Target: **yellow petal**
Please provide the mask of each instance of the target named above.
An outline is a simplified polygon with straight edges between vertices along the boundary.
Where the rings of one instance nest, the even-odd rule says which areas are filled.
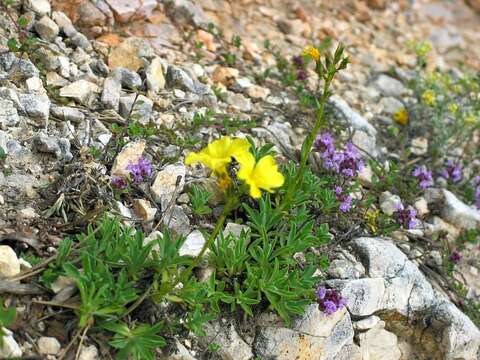
[[[255,165],[255,160],[254,155],[247,151],[246,152],[240,153],[235,155],[235,160],[239,163],[240,167],[237,176],[239,179],[243,180],[248,183],[254,169]]]
[[[263,189],[270,192],[272,191],[272,188],[277,188],[283,185],[284,181],[283,175],[278,171],[278,167],[274,159],[271,155],[267,155],[260,159],[256,166],[254,171],[252,177],[259,188]]]
[[[237,174],[238,178],[244,181],[250,188],[250,195],[254,198],[258,198],[262,195],[260,189],[272,192],[272,188],[277,188],[283,185],[284,181],[283,175],[278,171],[278,167],[273,157],[269,155],[265,156],[259,160],[259,162],[255,164],[255,157],[250,153],[244,153],[243,155],[238,157],[237,160],[240,164],[240,168]]]

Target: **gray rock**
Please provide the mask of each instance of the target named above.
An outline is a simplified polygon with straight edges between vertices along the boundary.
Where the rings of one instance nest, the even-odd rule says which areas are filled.
[[[474,360],[478,359],[477,355],[480,348],[480,331],[465,314],[463,314],[454,304],[447,302],[440,302],[429,311],[427,317],[431,324],[431,326],[441,337],[441,342],[445,355],[445,360],[454,360],[459,359]]]
[[[93,83],[86,80],[81,79],[61,88],[59,94],[60,96],[74,99],[80,103],[88,106],[94,101],[99,90],[97,85]]]
[[[187,236],[185,241],[179,250],[179,255],[184,256],[197,257],[200,253],[206,241],[204,235],[198,230],[194,230]]]
[[[213,342],[217,343],[220,347],[217,353],[221,358],[223,360],[248,360],[253,359],[254,356],[250,347],[240,336],[237,332],[233,324],[226,325],[222,324],[218,321],[214,322],[206,323],[204,327],[207,335],[199,340],[205,345],[207,345]]]
[[[347,345],[352,344],[354,334],[349,314],[344,309],[328,316],[319,311],[317,305],[312,305],[307,308],[304,316],[296,320],[292,329],[272,326],[264,326],[260,328],[255,339],[254,346],[256,355],[266,360],[272,359],[279,360],[302,359],[335,359]]]
[[[347,302],[347,307],[350,313],[355,316],[369,316],[384,308],[385,286],[384,278],[363,278],[362,279],[346,280],[331,280],[327,281],[327,285],[338,290]]]
[[[131,89],[140,88],[142,85],[142,80],[140,76],[135,72],[124,68],[115,68],[112,73],[112,76],[117,78],[121,80],[120,81],[123,87]]]
[[[59,106],[53,105],[50,110],[52,114],[56,117],[66,121],[79,122],[83,121],[85,119],[85,115],[79,110],[75,108],[64,106]]]
[[[33,139],[33,145],[37,151],[47,153],[51,153],[55,155],[57,159],[65,161],[70,161],[73,157],[70,151],[70,143],[68,139],[55,137],[53,136],[48,136],[41,133],[36,135]]]
[[[47,16],[45,14],[40,20],[36,22],[34,26],[35,30],[40,36],[43,39],[47,41],[52,41],[58,36],[59,32],[59,28],[57,24]]]
[[[359,335],[360,349],[365,358],[371,359],[394,360],[398,360],[401,358],[402,354],[397,345],[397,335],[380,328],[373,328]]]
[[[185,183],[186,169],[183,164],[172,164],[168,165],[156,174],[155,180],[150,189],[151,194],[156,202],[161,204],[162,209],[166,209],[172,198],[175,194],[179,195],[182,191]]]
[[[6,245],[0,245],[0,278],[6,278],[14,276],[20,274],[20,263],[18,258],[14,250],[10,246]]]
[[[330,96],[329,103],[333,108],[335,115],[346,121],[348,125],[357,130],[360,130],[365,132],[372,136],[375,136],[377,132],[375,128],[363,117],[351,108],[344,100],[337,96]]]
[[[0,99],[0,124],[1,128],[5,129],[5,128],[10,126],[14,126],[19,123],[19,118],[16,107],[15,107],[13,102],[9,100]]]
[[[7,72],[10,71],[11,68],[13,64],[17,61],[17,57],[11,52],[5,52],[7,53],[0,54],[0,66],[2,70]]]
[[[195,93],[196,89],[194,81],[187,73],[187,72],[173,65],[169,65],[167,71],[166,77],[167,85],[172,88],[179,88],[182,90],[189,91]]]
[[[445,53],[452,49],[464,46],[465,42],[461,34],[455,29],[451,27],[442,26],[433,28],[429,36],[429,39],[437,50],[441,53]]]
[[[396,79],[391,77],[384,74],[380,74],[375,80],[373,84],[375,88],[376,88],[385,96],[390,96],[399,98],[407,92],[407,88],[403,84],[403,83]]]
[[[168,356],[166,360],[198,360],[194,357],[193,357],[186,347],[177,340],[175,342],[175,347],[176,349]]]
[[[163,66],[161,58],[154,58],[146,70],[146,81],[148,89],[156,93],[160,90],[165,88],[165,84],[166,82],[163,71]]]
[[[55,355],[59,352],[61,348],[61,344],[60,343],[56,338],[52,337],[40,337],[38,340],[37,344],[39,351],[40,354],[49,355]]]
[[[33,77],[39,77],[39,71],[31,61],[27,59],[16,59],[10,68],[9,73],[9,78],[23,80]]]
[[[370,316],[355,322],[353,324],[354,329],[358,331],[363,331],[368,330],[378,325],[381,320],[378,316],[373,315],[371,316]]]
[[[104,85],[103,90],[101,97],[101,102],[108,108],[113,109],[118,112],[121,93],[121,87],[122,89],[120,78],[116,76],[110,76],[104,81]]]
[[[343,259],[334,259],[330,264],[328,271],[328,275],[332,278],[337,279],[357,279],[361,277],[361,273],[357,267],[350,261]]]
[[[171,230],[178,235],[188,235],[191,231],[189,218],[181,207],[176,205],[173,205],[164,210],[163,223]]]
[[[28,0],[27,2],[27,6],[35,12],[41,16],[48,14],[51,12],[51,6],[49,1],[47,0]]]
[[[21,105],[25,113],[30,117],[34,119],[43,120],[48,120],[50,109],[50,101],[47,95],[22,94],[19,97]]]
[[[414,263],[409,260],[406,255],[395,246],[392,242],[374,238],[359,238],[354,240],[354,246],[363,263],[366,264],[368,274],[373,278],[380,278],[385,279],[384,309],[395,310],[400,313],[407,316],[411,313],[425,310],[434,304],[436,298],[432,287]]]
[[[88,39],[85,35],[79,32],[74,32],[73,34],[71,33],[69,37],[71,41],[74,45],[83,49],[88,52],[92,52],[93,48]]]
[[[181,24],[188,24],[198,26],[205,25],[207,21],[202,9],[199,5],[196,5],[193,1],[187,0],[174,0],[166,3],[166,7],[167,15],[174,21]]]
[[[379,105],[382,109],[383,113],[384,113],[391,116],[392,115],[405,108],[404,104],[401,101],[394,97],[383,97],[380,101]]]
[[[466,229],[474,229],[480,227],[480,211],[476,209],[472,206],[469,206],[456,197],[453,193],[443,188],[444,203],[442,207],[442,217],[447,221],[453,224],[458,227]]]
[[[353,135],[352,139],[352,143],[358,148],[364,152],[368,153],[371,156],[375,158],[378,156],[378,151],[376,145],[376,137],[371,135],[368,133],[360,130],[356,130]]]
[[[13,337],[13,333],[9,330],[5,328],[1,328],[5,335],[2,338],[3,345],[0,348],[0,358],[5,359],[7,359],[21,357],[23,353],[20,347]]]
[[[233,93],[229,92],[228,94],[229,94],[227,98],[227,103],[242,112],[251,112],[252,110],[252,103],[250,99],[239,93]]]
[[[136,95],[132,94],[131,95],[122,97],[120,99],[119,108],[119,112],[122,117],[127,118],[142,124],[147,124],[150,120],[152,115],[153,107],[153,101],[143,95],[139,95],[136,99]]]

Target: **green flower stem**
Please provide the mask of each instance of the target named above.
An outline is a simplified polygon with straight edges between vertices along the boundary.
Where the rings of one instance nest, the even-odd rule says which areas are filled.
[[[178,283],[183,282],[188,278],[195,267],[199,264],[203,257],[205,253],[211,246],[218,235],[223,228],[226,219],[230,212],[237,208],[239,202],[238,195],[234,194],[230,194],[225,205],[221,214],[217,221],[214,229],[205,243],[200,252],[194,259],[187,269],[184,271],[172,285],[170,289],[167,293],[171,291]]]
[[[334,76],[336,72],[329,72],[327,77],[324,82],[323,91],[319,101],[317,101],[316,120],[312,131],[307,136],[302,145],[301,157],[300,162],[300,166],[294,181],[289,184],[283,203],[280,205],[279,210],[282,211],[288,207],[291,201],[293,195],[301,185],[303,181],[303,176],[306,169],[308,158],[312,150],[315,139],[323,124],[325,106],[330,94],[329,89]]]

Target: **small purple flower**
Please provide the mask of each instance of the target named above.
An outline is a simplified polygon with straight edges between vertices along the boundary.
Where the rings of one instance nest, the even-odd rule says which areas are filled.
[[[329,156],[335,152],[334,138],[333,137],[330,133],[326,132],[318,135],[317,136],[315,140],[314,145],[315,150],[321,153],[322,157]]]
[[[409,205],[406,209],[401,203],[397,203],[396,206],[397,210],[394,214],[395,217],[400,225],[407,229],[413,229],[417,223],[417,221],[416,217],[417,213],[415,209]]]
[[[447,165],[445,169],[441,171],[441,176],[447,180],[451,180],[454,183],[458,183],[462,178],[462,172],[463,168],[461,164],[459,163],[455,164],[452,160],[448,160]]]
[[[298,70],[296,74],[297,79],[301,81],[303,81],[307,80],[308,76],[307,72],[304,70]]]
[[[316,291],[317,301],[319,304],[321,310],[327,315],[329,315],[344,307],[347,301],[342,297],[340,295],[336,290],[332,289],[327,289],[323,286],[318,286]]]
[[[339,186],[335,186],[334,189],[335,194],[338,201],[340,201],[340,205],[339,207],[340,211],[344,213],[349,212],[352,206],[352,200],[353,200],[352,196],[343,194],[343,188]]]
[[[127,186],[127,181],[122,177],[120,177],[116,176],[111,179],[111,182],[113,186],[119,189],[125,189]]]
[[[134,183],[139,183],[143,181],[146,177],[150,177],[152,173],[152,167],[150,162],[146,159],[142,157],[141,156],[136,164],[130,163],[128,164],[126,169],[128,170],[133,178]]]
[[[353,144],[354,143],[348,142],[345,147],[342,158],[339,162],[339,170],[341,174],[347,177],[353,177],[357,175],[359,171],[363,169],[364,165],[360,154],[356,148]]]
[[[303,69],[305,62],[303,57],[299,55],[295,55],[297,56],[293,56],[292,59],[293,64],[298,68]]]
[[[475,206],[478,208],[476,209],[480,209],[480,184],[478,185],[477,186],[475,190]]]
[[[433,181],[432,172],[428,170],[425,166],[418,166],[413,170],[412,174],[418,181],[421,189],[425,189],[433,185]]]
[[[455,264],[458,264],[462,258],[461,253],[456,250],[455,250],[450,254],[449,259],[450,261]]]

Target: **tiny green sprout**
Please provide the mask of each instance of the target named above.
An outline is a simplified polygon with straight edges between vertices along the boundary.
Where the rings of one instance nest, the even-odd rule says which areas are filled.
[[[209,215],[212,213],[212,209],[207,206],[208,202],[211,198],[213,196],[211,192],[206,191],[199,186],[193,185],[190,193],[188,194],[192,205],[192,209],[194,213],[199,216]]]
[[[232,38],[232,42],[235,47],[240,48],[240,47],[242,43],[241,37],[239,36],[233,36]]]
[[[11,52],[18,52],[19,50],[19,48],[17,40],[14,38],[10,38],[7,42],[7,46]]]
[[[4,346],[3,345],[3,338],[6,334],[3,328],[6,327],[10,326],[13,322],[15,318],[16,314],[16,309],[14,308],[5,308],[3,304],[3,300],[0,299],[0,347]]]
[[[17,19],[17,23],[20,27],[25,28],[26,28],[29,23],[29,21],[26,17],[22,16],[21,16]]]
[[[207,348],[209,352],[217,352],[220,348],[221,350],[221,345],[214,342],[213,342],[209,344]]]
[[[7,154],[3,147],[0,146],[0,161],[4,161],[6,159],[7,155]]]

